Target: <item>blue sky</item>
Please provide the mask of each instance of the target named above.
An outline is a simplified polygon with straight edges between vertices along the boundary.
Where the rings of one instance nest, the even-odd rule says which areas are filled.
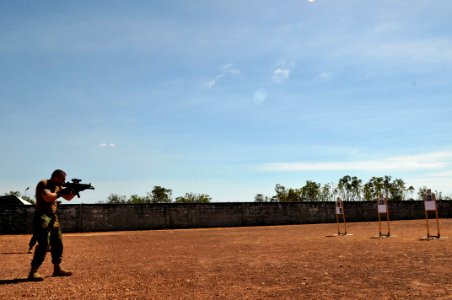
[[[271,197],[277,184],[298,189],[310,179],[322,184],[335,183],[344,175],[356,176],[366,182],[373,176],[389,175],[417,188],[424,186],[452,195],[452,5],[449,0],[353,1],[349,0],[285,1],[121,1],[0,1],[0,92],[1,103],[0,192],[33,190],[37,182],[58,167],[66,170],[69,178],[78,177],[94,185],[97,190],[84,192],[81,199],[72,203],[105,201],[110,194],[145,196],[156,184],[171,189],[175,198],[188,192],[209,194],[215,202],[252,201],[258,192]]]

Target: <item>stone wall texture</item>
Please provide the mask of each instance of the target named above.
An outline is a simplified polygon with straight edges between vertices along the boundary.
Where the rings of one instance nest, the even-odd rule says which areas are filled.
[[[324,202],[248,203],[231,203],[193,203],[179,204],[175,203],[161,204],[83,204],[79,205],[65,204],[60,206],[58,214],[64,232],[85,232],[108,231],[164,229],[214,227],[251,226],[261,226],[336,222],[335,207],[335,202]],[[0,207],[0,234],[20,234],[31,233],[31,229],[34,207],[17,205]],[[399,202],[389,202],[390,220],[397,220],[420,219],[425,218],[424,201],[401,201]],[[346,222],[374,221],[378,220],[377,205],[373,202],[343,202]],[[450,218],[452,214],[452,201],[437,201],[439,218]],[[435,218],[435,211],[429,212],[429,218]],[[386,215],[381,215],[382,220],[386,221]]]

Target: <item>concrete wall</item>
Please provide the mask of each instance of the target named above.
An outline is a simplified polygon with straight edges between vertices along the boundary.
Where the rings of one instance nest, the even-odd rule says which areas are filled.
[[[210,227],[251,226],[321,223],[336,222],[335,209],[335,203],[331,202],[273,203],[256,203],[234,203],[178,204],[174,203],[164,204],[133,205],[129,204],[86,204],[78,205],[64,204],[60,206],[58,215],[64,232],[116,231],[121,230],[135,230]],[[0,208],[0,234],[15,234],[30,233],[34,208],[25,206],[6,206]],[[424,205],[422,201],[389,202],[390,220],[418,219],[425,218]],[[375,202],[344,202],[344,209],[347,222],[368,221],[379,220]],[[452,201],[438,201],[439,218],[450,218],[452,214]],[[434,219],[434,212],[430,212],[430,217]],[[385,216],[381,218],[386,221]]]

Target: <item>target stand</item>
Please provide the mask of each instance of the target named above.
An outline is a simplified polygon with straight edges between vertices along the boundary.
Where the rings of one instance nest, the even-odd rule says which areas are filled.
[[[337,230],[337,234],[333,234],[327,237],[345,236],[349,236],[354,234],[351,234],[347,233],[347,229],[346,222],[345,213],[342,199],[339,197],[337,197],[335,209],[336,218],[338,231]],[[342,228],[343,226],[343,230],[341,230],[341,223],[343,223]],[[339,220],[342,218],[342,221]]]
[[[427,236],[419,238],[421,239],[419,240],[432,240],[445,238],[446,237],[441,237],[440,233],[440,229],[438,215],[438,209],[436,199],[436,194],[432,193],[430,189],[428,189],[426,194],[424,197],[424,206],[426,221]],[[429,213],[432,212],[435,214],[436,224],[436,235],[434,235],[430,234],[430,222]]]
[[[379,229],[379,233],[378,235],[373,237],[374,238],[387,238],[391,237],[390,230],[389,212],[388,203],[388,199],[385,197],[381,197],[377,199],[377,209],[378,219]],[[383,233],[381,215],[386,215],[387,230],[386,233]]]

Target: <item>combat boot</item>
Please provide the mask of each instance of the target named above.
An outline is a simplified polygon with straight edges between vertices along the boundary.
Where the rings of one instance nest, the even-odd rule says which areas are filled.
[[[36,268],[32,267],[29,274],[28,279],[30,281],[42,281],[45,279],[37,272],[38,268]]]
[[[54,276],[59,276],[57,277],[67,276],[71,276],[73,272],[67,271],[61,268],[59,264],[55,264],[54,267],[53,277]]]

